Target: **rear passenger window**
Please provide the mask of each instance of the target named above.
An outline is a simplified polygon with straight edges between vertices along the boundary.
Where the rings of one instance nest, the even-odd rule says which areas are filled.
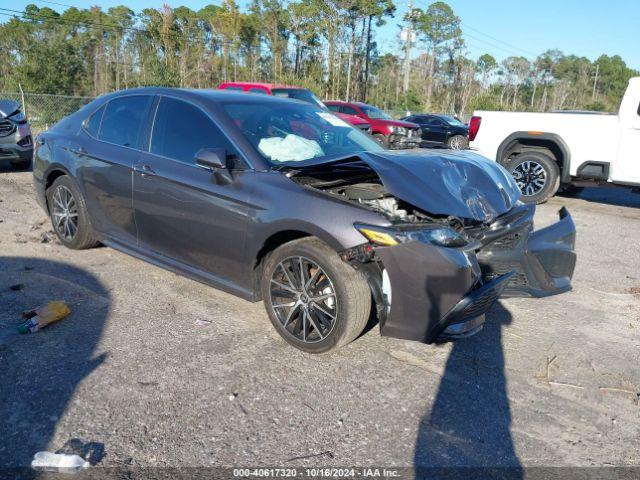
[[[167,97],[162,97],[157,110],[151,142],[151,153],[159,155],[188,164],[195,164],[194,156],[201,148],[226,148],[228,156],[233,154],[232,148],[225,136],[204,112],[195,106],[183,101]]]
[[[85,128],[92,136],[97,137],[99,132],[101,122],[103,114],[105,110],[105,106],[103,104],[98,110],[93,113],[85,123]]]
[[[139,95],[137,96],[130,96],[113,99],[107,105],[103,116],[98,138],[101,140],[115,144],[132,148],[142,148],[142,124],[153,97],[148,95]]]
[[[327,105],[328,109],[334,112],[339,112],[340,110],[340,106],[338,105]]]
[[[359,114],[358,113],[354,108],[347,106],[342,106],[341,108],[341,112],[345,114],[354,115],[354,116]]]
[[[253,93],[261,94],[265,94],[266,96],[267,92],[264,89],[260,88],[253,87],[249,88],[248,92]]]

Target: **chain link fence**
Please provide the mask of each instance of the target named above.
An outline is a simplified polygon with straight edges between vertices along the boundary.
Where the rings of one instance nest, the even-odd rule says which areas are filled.
[[[91,101],[94,97],[69,96],[63,95],[41,94],[6,92],[0,92],[0,99],[9,99],[17,101],[21,106],[30,123],[33,134],[36,135],[45,130],[63,118],[75,112]]]
[[[0,99],[9,99],[14,100],[21,104],[23,111],[29,120],[33,134],[36,135],[45,130],[63,118],[75,112],[95,98],[93,97],[57,95],[51,94],[40,94],[12,92],[0,92]],[[394,118],[401,118],[409,114],[409,112],[402,110],[388,110],[385,112]],[[467,124],[471,115],[464,115],[460,120]]]

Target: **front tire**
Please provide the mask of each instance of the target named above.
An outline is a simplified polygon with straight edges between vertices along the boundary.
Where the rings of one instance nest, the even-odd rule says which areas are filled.
[[[371,293],[364,275],[340,259],[337,253],[317,238],[304,238],[287,243],[275,250],[266,260],[261,284],[262,296],[269,317],[276,331],[290,344],[307,353],[322,353],[334,350],[353,341],[365,329],[371,310]]]
[[[555,160],[546,154],[539,152],[528,152],[517,155],[506,163],[506,168],[516,181],[521,192],[521,200],[526,203],[533,203],[540,204],[545,202],[550,198],[555,195],[559,188],[560,182],[560,172],[557,164]]]
[[[95,247],[99,243],[91,227],[85,201],[77,185],[69,176],[63,175],[56,179],[46,192],[48,208],[53,228],[61,243],[68,248],[77,250]]]
[[[454,135],[447,140],[447,148],[454,150],[463,150],[468,148],[468,139],[461,135]]]

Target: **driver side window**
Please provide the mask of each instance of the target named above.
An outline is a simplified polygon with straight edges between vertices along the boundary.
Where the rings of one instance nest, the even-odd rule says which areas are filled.
[[[235,151],[226,137],[204,112],[197,107],[184,101],[168,97],[161,97],[156,113],[150,148],[151,153],[175,160],[186,164],[195,165],[195,155],[201,148],[223,148],[227,151],[227,155],[233,155]]]

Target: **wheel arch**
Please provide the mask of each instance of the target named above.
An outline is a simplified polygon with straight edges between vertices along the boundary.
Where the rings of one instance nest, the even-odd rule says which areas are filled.
[[[65,175],[69,176],[70,174],[65,168],[59,165],[55,165],[50,168],[47,172],[45,176],[44,188],[45,196],[45,202],[47,209],[47,213],[49,213],[49,209],[48,200],[46,193],[48,189],[55,181],[58,178]]]
[[[303,238],[317,238],[325,243],[331,248],[337,252],[341,251],[343,247],[338,240],[325,231],[322,230],[313,225],[303,225],[295,227],[284,227],[272,229],[261,241],[257,242],[258,248],[254,249],[252,269],[252,288],[255,300],[259,300],[261,296],[260,289],[262,278],[262,274],[265,262],[269,255],[278,248],[289,242]]]
[[[498,148],[496,158],[497,162],[504,167],[512,155],[522,153],[526,151],[535,151],[550,152],[557,163],[560,170],[560,179],[562,183],[570,182],[571,177],[570,172],[570,151],[565,141],[558,135],[554,133],[542,132],[538,132],[519,131],[513,133],[504,139]]]

